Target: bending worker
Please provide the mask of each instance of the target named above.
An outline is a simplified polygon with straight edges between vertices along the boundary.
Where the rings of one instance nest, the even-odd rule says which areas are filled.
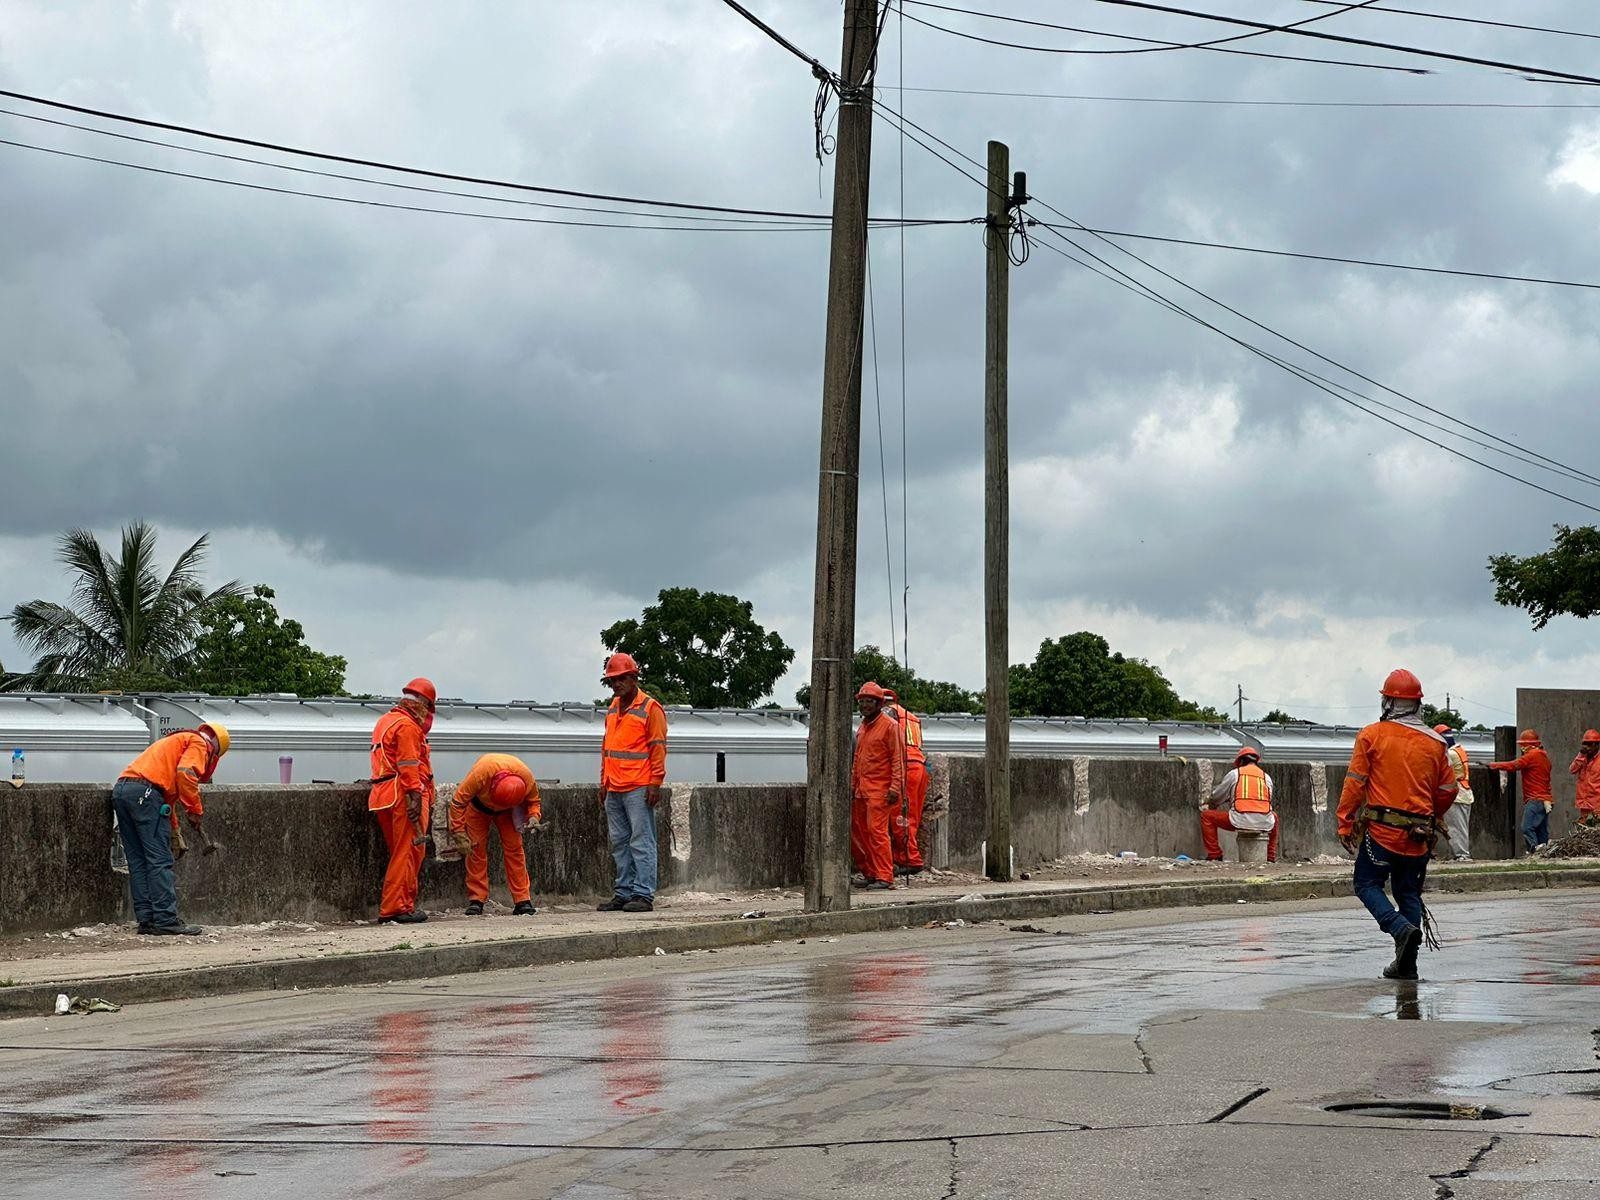
[[[463,855],[466,863],[467,916],[482,916],[489,891],[487,847],[491,827],[498,830],[507,884],[514,903],[513,915],[534,915],[522,830],[528,822],[539,822],[542,810],[539,791],[531,771],[521,759],[508,754],[489,753],[480,757],[456,789],[449,808],[449,825],[452,842]]]
[[[1519,736],[1517,744],[1521,752],[1515,760],[1488,763],[1490,769],[1519,772],[1525,805],[1520,828],[1529,853],[1549,843],[1549,815],[1553,807],[1551,780],[1552,769],[1550,761],[1535,730],[1526,728]]]
[[[920,873],[924,868],[919,842],[920,830],[929,784],[920,718],[905,708],[893,690],[884,689],[887,702],[885,710],[901,727],[905,758],[905,781],[906,793],[899,814],[891,814],[890,835],[893,866],[896,874],[911,875]]]
[[[667,718],[660,702],[638,689],[638,664],[628,653],[614,653],[606,660],[601,681],[611,688],[614,697],[607,711],[601,756],[600,801],[606,816],[610,844],[616,872],[613,897],[597,906],[599,911],[651,912],[658,881],[658,854],[655,817],[666,769]]]
[[[436,703],[436,689],[430,680],[420,677],[407,684],[398,703],[378,720],[372,736],[369,808],[379,821],[389,854],[382,890],[378,921],[408,924],[426,921],[427,915],[416,908],[419,872],[426,855],[426,833],[430,817],[423,800],[431,785],[432,771],[426,734]]]
[[[1457,784],[1457,797],[1443,817],[1444,832],[1450,844],[1455,861],[1470,861],[1470,819],[1474,797],[1470,784],[1470,768],[1466,749],[1457,742],[1450,727],[1440,723],[1433,728],[1443,737]]]
[[[1279,828],[1273,805],[1273,785],[1271,777],[1260,767],[1260,752],[1247,745],[1239,750],[1234,761],[1235,765],[1212,790],[1209,805],[1200,813],[1202,838],[1208,861],[1221,861],[1223,857],[1218,836],[1218,830],[1268,834],[1267,862],[1277,862]]]
[[[1576,776],[1576,804],[1578,812],[1578,825],[1585,827],[1600,825],[1600,731],[1589,729],[1583,734],[1580,750],[1570,767],[1570,772]]]
[[[177,816],[180,805],[191,828],[209,845],[202,823],[203,807],[199,785],[209,782],[230,741],[228,730],[219,722],[208,722],[193,730],[177,731],[154,742],[123,771],[111,790],[119,835],[127,858],[130,893],[140,935],[200,935],[200,927],[183,922],[178,915],[174,871],[174,843],[180,856],[184,849]]]
[[[886,697],[883,687],[869,680],[856,693],[861,720],[855,739],[851,773],[852,797],[851,848],[853,865],[861,877],[858,885],[873,891],[892,888],[893,867],[890,831],[891,814],[898,814],[905,793],[905,750],[897,722],[883,711]]]
[[[1426,871],[1437,832],[1437,821],[1453,803],[1457,787],[1442,737],[1421,721],[1422,686],[1414,673],[1399,668],[1388,675],[1382,689],[1381,718],[1358,733],[1337,810],[1337,833],[1346,850],[1355,855],[1354,892],[1395,944],[1396,957],[1382,972],[1389,979],[1415,979],[1425,920],[1422,895]],[[1385,894],[1386,885],[1393,891],[1393,905]]]

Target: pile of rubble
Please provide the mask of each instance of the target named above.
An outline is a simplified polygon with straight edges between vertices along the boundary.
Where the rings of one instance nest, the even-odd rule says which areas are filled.
[[[1564,859],[1600,857],[1600,827],[1581,827],[1574,830],[1566,837],[1553,841],[1542,854],[1547,857]]]

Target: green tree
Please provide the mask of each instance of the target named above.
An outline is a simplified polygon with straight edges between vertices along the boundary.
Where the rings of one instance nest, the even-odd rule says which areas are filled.
[[[268,693],[291,693],[301,696],[342,696],[346,658],[320,652],[306,645],[303,627],[297,620],[282,620],[273,602],[276,593],[269,586],[257,584],[249,596],[223,597],[201,617],[202,630],[196,642],[192,669],[184,686],[213,695],[237,696]]]
[[[1136,717],[1170,720],[1220,721],[1227,719],[1222,712],[1181,698],[1159,670],[1144,660],[1113,653],[1106,639],[1091,632],[1085,631],[1042,642],[1032,664],[1011,667],[1011,702],[1014,715],[1058,715],[1097,718]]]
[[[856,649],[852,663],[852,691],[871,679],[894,692],[913,713],[982,713],[984,697],[953,683],[924,679],[881,652],[879,647],[870,644]],[[797,691],[796,700],[801,707],[809,709],[810,685],[806,684]]]
[[[1600,528],[1557,525],[1551,550],[1522,558],[1508,553],[1489,557],[1488,568],[1496,585],[1494,599],[1503,606],[1522,608],[1531,614],[1535,631],[1544,628],[1553,617],[1565,614],[1585,619],[1600,611]]]
[[[1447,725],[1453,730],[1463,730],[1468,728],[1465,717],[1457,711],[1448,707],[1437,707],[1425,702],[1421,706],[1420,720],[1431,727],[1441,724]]]
[[[685,703],[698,707],[749,707],[770,693],[795,656],[778,634],[765,630],[754,618],[751,604],[731,595],[686,588],[660,590],[657,604],[645,607],[640,618],[619,621],[600,632],[607,650],[627,652],[639,662],[642,685],[665,703]]]
[[[184,550],[164,576],[156,567],[156,529],[141,521],[123,529],[119,556],[113,557],[89,530],[73,529],[61,537],[57,553],[73,578],[69,604],[39,599],[16,605],[9,616],[17,642],[37,657],[31,670],[22,674],[20,686],[32,689],[67,691],[126,690],[171,690],[188,674],[203,616],[220,601],[241,594],[237,581],[207,591],[199,577],[209,539],[205,534]]]
[[[1316,724],[1312,721],[1294,717],[1282,710],[1273,709],[1259,719],[1263,723],[1271,723],[1305,725]]]

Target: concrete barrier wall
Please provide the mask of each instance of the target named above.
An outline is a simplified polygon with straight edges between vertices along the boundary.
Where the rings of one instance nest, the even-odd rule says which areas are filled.
[[[1600,691],[1583,689],[1542,689],[1518,688],[1516,702],[1518,730],[1531,728],[1538,732],[1552,765],[1552,793],[1556,802],[1550,817],[1551,839],[1567,836],[1576,822],[1576,781],[1569,768],[1579,749],[1582,733],[1589,728],[1600,728]]]

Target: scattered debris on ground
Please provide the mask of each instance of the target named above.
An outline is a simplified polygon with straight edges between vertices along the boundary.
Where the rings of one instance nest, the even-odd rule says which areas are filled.
[[[63,992],[57,995],[54,1009],[55,1015],[86,1015],[94,1013],[115,1013],[121,1010],[121,1005],[96,997],[69,996]]]
[[[1600,827],[1581,827],[1575,829],[1565,837],[1553,841],[1544,850],[1537,852],[1541,857],[1564,859],[1600,857]]]

